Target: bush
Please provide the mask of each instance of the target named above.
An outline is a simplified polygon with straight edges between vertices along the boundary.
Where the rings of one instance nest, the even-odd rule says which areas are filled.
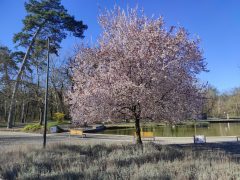
[[[56,112],[58,113],[54,113],[53,118],[53,120],[59,122],[63,122],[64,120],[64,118],[65,114],[60,112]]]
[[[42,127],[39,123],[35,123],[33,124],[29,124],[25,126],[24,127],[22,130],[24,132],[37,132],[35,133],[41,132],[41,129],[43,132],[43,125]],[[51,127],[63,124],[68,124],[68,122],[60,121],[58,121],[54,122],[50,121],[48,122],[47,123],[47,131],[49,132]]]
[[[42,126],[40,124],[36,123],[37,124],[32,124],[26,125],[23,129],[24,132],[34,132],[40,130],[41,130]]]

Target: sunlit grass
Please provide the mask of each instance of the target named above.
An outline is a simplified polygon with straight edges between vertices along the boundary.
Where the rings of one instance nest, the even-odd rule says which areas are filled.
[[[89,144],[85,143],[80,145],[72,144],[57,144],[49,145],[45,150],[38,147],[30,146],[7,148],[1,152],[0,161],[0,178],[7,179],[44,179],[42,178],[51,179],[225,179],[236,179],[240,178],[240,168],[238,159],[233,156],[222,151],[211,150],[211,149],[203,151],[189,148],[185,149],[181,149],[174,146],[164,146],[151,143],[145,144],[142,149],[140,146],[129,144],[121,145],[99,144]]]
[[[23,129],[21,130],[24,132],[38,132],[42,131],[44,127],[38,123],[33,123],[25,125]],[[47,122],[47,127],[48,131],[51,127],[55,126],[60,125],[70,124],[68,123],[70,122],[66,121],[58,122],[54,121],[51,121]]]

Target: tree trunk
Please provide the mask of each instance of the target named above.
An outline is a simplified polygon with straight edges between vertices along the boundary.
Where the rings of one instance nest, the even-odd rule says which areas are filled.
[[[58,109],[58,103],[57,106],[57,112],[59,112],[65,113],[64,103],[63,96],[63,86],[62,84],[61,90],[58,90],[55,83],[53,79],[51,77],[51,81],[56,95],[57,95],[59,102],[60,107],[60,111]]]
[[[29,106],[30,103],[28,101],[26,109],[26,113],[24,113],[24,121],[26,124],[27,119],[26,121],[28,113],[29,112],[29,108],[30,104]]]
[[[39,124],[42,125],[43,125],[43,108],[41,106],[39,109]]]
[[[15,100],[14,107],[14,121],[12,122],[13,126],[15,126],[17,114],[17,105]]]
[[[22,104],[21,118],[21,123],[25,123],[24,119],[25,120],[24,118],[25,106],[24,100]]]
[[[33,109],[31,112],[30,110],[30,114],[29,117],[30,115],[30,120],[33,121],[35,121],[34,116],[35,118],[35,111]],[[34,106],[34,105],[33,104],[33,106]]]
[[[142,144],[141,135],[140,122],[140,118],[139,117],[135,117],[135,121],[136,135],[136,144]]]
[[[4,119],[6,123],[7,121],[7,101],[5,99],[4,106]]]
[[[137,105],[133,106],[132,109],[133,114],[135,118],[135,122],[136,136],[136,144],[142,145],[141,134],[140,124],[141,110],[140,103],[137,103]]]
[[[20,83],[20,78],[24,68],[24,66],[29,56],[30,52],[30,50],[31,50],[35,40],[40,31],[42,27],[43,26],[40,26],[34,35],[29,46],[27,50],[27,52],[26,52],[21,65],[18,72],[15,83],[14,82],[14,86],[11,98],[9,110],[8,119],[7,128],[12,128],[13,124],[12,123],[12,114],[15,101],[14,101],[17,89],[18,89],[19,81]]]

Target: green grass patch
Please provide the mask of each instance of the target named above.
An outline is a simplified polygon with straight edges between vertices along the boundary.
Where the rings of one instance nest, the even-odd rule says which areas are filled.
[[[24,132],[33,132],[40,131],[42,127],[39,123],[35,123],[37,124],[30,124],[26,125],[23,129]]]
[[[30,123],[32,124],[25,125],[23,129],[21,130],[24,132],[40,132],[42,131],[44,127],[42,126],[38,123]],[[53,121],[49,121],[47,124],[47,130],[49,131],[51,127],[59,125],[69,124],[69,122],[67,121],[59,122]]]
[[[59,125],[69,124],[69,122],[65,121],[59,122],[53,121],[51,121],[47,123],[47,127],[49,130],[49,128],[54,126]]]

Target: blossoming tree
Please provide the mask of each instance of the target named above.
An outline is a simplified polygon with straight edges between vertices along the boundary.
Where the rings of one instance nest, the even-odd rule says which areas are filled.
[[[201,111],[203,98],[201,85],[198,83],[197,74],[207,69],[200,49],[199,48],[199,39],[190,39],[187,32],[182,28],[171,27],[169,31],[165,26],[162,17],[157,18],[149,18],[135,8],[126,12],[117,7],[112,10],[103,12],[99,17],[99,21],[103,31],[95,47],[82,46],[79,51],[72,65],[73,79],[73,86],[67,97],[71,108],[71,115],[75,124],[81,124],[85,122],[104,121],[110,119],[114,121],[124,118],[134,119],[137,138],[136,142],[141,144],[140,121],[162,121],[175,122],[183,120],[187,118],[193,118]]]

